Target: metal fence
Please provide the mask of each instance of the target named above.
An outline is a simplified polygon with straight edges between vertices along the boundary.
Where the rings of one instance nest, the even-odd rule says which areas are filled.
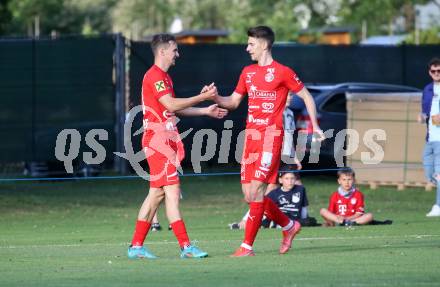
[[[124,171],[124,161],[113,156],[113,151],[123,151],[123,125],[126,109],[124,104],[136,105],[140,103],[142,78],[145,72],[153,63],[153,57],[148,43],[127,41],[120,35],[111,35],[90,38],[80,37],[69,37],[57,39],[0,39],[0,162],[55,161],[54,153],[56,138],[60,131],[67,128],[77,129],[83,137],[81,151],[90,150],[84,141],[85,134],[92,129],[105,129],[109,135],[108,140],[101,142],[107,152],[106,161],[115,162],[119,171]],[[429,59],[440,54],[440,46],[330,46],[281,44],[273,48],[274,59],[293,68],[305,83],[335,83],[353,81],[410,85],[421,88],[430,81],[426,65]],[[200,44],[178,46],[181,56],[170,70],[177,96],[185,97],[197,94],[203,85],[215,82],[221,94],[228,95],[233,91],[242,68],[251,63],[244,45],[228,45]],[[224,128],[223,122],[204,118],[182,118],[181,130],[209,128],[221,133]],[[247,109],[244,103],[227,117],[234,121],[233,134],[234,140],[243,127]],[[140,137],[132,139],[136,150],[140,150]],[[193,140],[191,135],[184,140],[188,150]],[[140,128],[141,122],[139,118],[134,127]],[[126,86],[130,92],[125,94]]]

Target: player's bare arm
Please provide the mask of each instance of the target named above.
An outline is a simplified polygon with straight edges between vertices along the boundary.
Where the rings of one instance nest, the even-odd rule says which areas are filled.
[[[193,106],[201,102],[208,100],[214,100],[217,94],[218,96],[217,89],[214,87],[204,92],[200,93],[199,95],[187,98],[174,98],[171,94],[167,94],[159,98],[159,102],[169,111],[174,113]]]
[[[240,104],[244,96],[238,93],[234,92],[229,96],[223,96],[217,95],[214,100],[220,107],[230,110],[235,110]]]
[[[218,104],[214,104],[207,107],[202,108],[194,107],[190,107],[177,112],[177,115],[184,116],[208,116],[214,118],[220,119],[224,117],[228,114],[228,110],[218,107]]]
[[[325,139],[325,136],[323,132],[320,128],[317,121],[315,103],[313,98],[309,92],[306,87],[302,88],[297,94],[298,96],[303,99],[311,120],[314,132],[317,133],[318,137],[317,140],[321,141]]]
[[[220,119],[226,116],[228,112],[226,109],[221,108],[216,104],[214,104],[207,107],[201,108],[195,107],[191,107],[178,111],[177,114],[181,116],[207,116],[215,118]],[[216,89],[214,82],[213,82],[209,85],[205,85],[200,92],[201,94],[213,89]]]

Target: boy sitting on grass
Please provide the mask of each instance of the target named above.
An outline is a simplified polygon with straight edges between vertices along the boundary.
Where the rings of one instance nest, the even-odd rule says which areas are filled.
[[[292,220],[298,220],[302,226],[316,226],[317,224],[315,218],[308,217],[308,213],[307,208],[309,203],[308,202],[306,191],[302,184],[298,174],[291,170],[280,173],[278,180],[280,185],[273,185],[270,192],[265,195],[275,203],[276,203],[280,210]],[[247,212],[243,219],[238,223],[229,224],[230,229],[243,229],[246,223],[248,216]],[[277,227],[270,219],[264,217],[262,224],[262,227],[268,228],[269,227]]]
[[[346,168],[338,171],[338,181],[339,185],[338,190],[331,195],[328,209],[323,208],[319,211],[325,222],[324,226],[333,226],[337,225],[350,226],[358,224],[361,225],[367,224],[373,221],[373,213],[364,213],[364,195],[354,186],[355,178],[355,172],[350,168]]]

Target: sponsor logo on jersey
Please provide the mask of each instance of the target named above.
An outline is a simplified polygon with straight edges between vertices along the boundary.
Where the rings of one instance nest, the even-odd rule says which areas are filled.
[[[171,131],[176,130],[174,123],[170,121],[167,121],[166,124],[166,130]]]
[[[246,83],[251,83],[251,80],[252,78],[255,74],[255,72],[248,72],[250,73],[246,73]]]
[[[154,83],[155,88],[157,92],[160,92],[165,90],[166,88],[165,89],[165,84],[163,80],[159,81],[158,81]]]
[[[251,123],[255,124],[259,126],[262,125],[260,126],[266,125],[266,127],[269,123],[269,119],[267,118],[264,119],[256,118],[251,114],[248,117],[248,122]]]
[[[280,196],[279,199],[279,203],[280,205],[284,205],[289,204],[289,202],[284,196]]]
[[[255,176],[256,178],[265,177],[263,178],[267,177],[267,174],[259,170],[256,170],[255,172]]]
[[[294,76],[294,80],[298,83],[296,84],[301,84],[302,83],[298,76],[295,74]]]
[[[345,205],[340,205],[338,206],[339,214],[341,215],[345,215],[347,210],[347,206]]]
[[[263,104],[262,102],[262,112],[265,113],[273,113],[274,105],[275,107],[274,103],[268,103],[264,102]]]
[[[276,92],[274,91],[262,91],[258,90],[252,91],[252,88],[251,91],[249,93],[249,98],[254,99],[259,99],[271,101],[275,101],[276,99]]]

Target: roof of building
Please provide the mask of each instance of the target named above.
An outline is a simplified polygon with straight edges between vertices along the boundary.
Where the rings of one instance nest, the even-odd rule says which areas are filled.
[[[407,36],[405,35],[382,35],[378,36],[372,36],[360,42],[361,45],[397,45],[403,43]]]

